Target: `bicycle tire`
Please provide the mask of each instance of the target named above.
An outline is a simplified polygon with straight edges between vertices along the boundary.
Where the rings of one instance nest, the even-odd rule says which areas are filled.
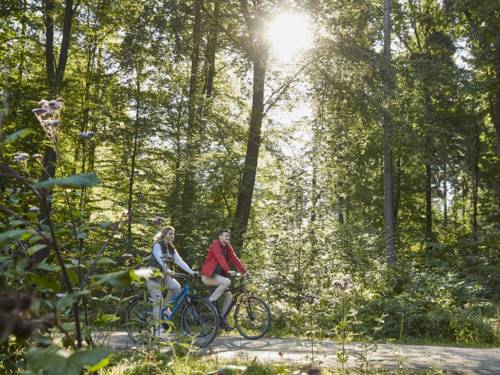
[[[135,344],[139,344],[140,332],[138,331],[143,329],[146,334],[151,327],[148,327],[146,315],[148,311],[148,304],[144,302],[143,298],[138,297],[131,301],[126,311],[125,322],[126,327],[129,340]],[[143,317],[143,321],[137,321],[142,315]],[[138,326],[139,330],[137,329]]]
[[[217,311],[212,302],[205,298],[197,296],[190,296],[186,303],[184,305],[181,312],[181,328],[184,335],[189,336],[193,336],[194,331],[189,326],[188,321],[192,319],[196,327],[208,329],[208,332],[203,332],[200,336],[199,334],[194,337],[194,345],[198,347],[205,347],[211,344],[215,339],[217,335],[219,323],[219,319]],[[201,310],[203,307],[204,311]]]
[[[242,337],[251,340],[256,340],[262,338],[270,330],[272,321],[272,317],[270,309],[266,302],[261,299],[257,297],[251,296],[247,296],[245,300],[237,305],[234,312],[234,321],[235,327]],[[265,319],[263,326],[257,330],[256,334],[253,335],[249,333],[245,327],[243,327],[243,320],[241,316],[240,318],[241,308],[246,306],[246,311],[247,315],[253,314],[249,309],[249,304],[253,304],[256,306],[260,306],[263,315]],[[252,318],[250,316],[250,321]]]

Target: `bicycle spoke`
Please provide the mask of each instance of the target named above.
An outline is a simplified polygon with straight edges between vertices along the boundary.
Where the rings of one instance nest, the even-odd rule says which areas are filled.
[[[246,338],[251,339],[256,339],[261,337],[270,329],[271,317],[268,306],[261,300],[255,297],[248,297],[239,305],[237,307],[235,311],[235,324],[239,333]]]

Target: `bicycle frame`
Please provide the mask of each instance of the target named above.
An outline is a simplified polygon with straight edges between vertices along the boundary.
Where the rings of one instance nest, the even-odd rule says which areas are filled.
[[[190,287],[188,281],[186,281],[186,282],[182,288],[181,291],[174,301],[173,300],[174,305],[169,315],[166,315],[167,309],[168,311],[169,306],[167,306],[161,309],[161,315],[162,319],[168,320],[172,320],[174,316],[179,310],[183,304],[183,303],[187,298],[188,300],[191,293]]]
[[[245,289],[245,285],[242,280],[239,286],[232,288],[228,290],[233,293],[233,295],[231,303],[229,307],[223,316],[225,318],[227,318],[235,305],[239,304],[242,297],[243,296],[247,294],[247,290]]]

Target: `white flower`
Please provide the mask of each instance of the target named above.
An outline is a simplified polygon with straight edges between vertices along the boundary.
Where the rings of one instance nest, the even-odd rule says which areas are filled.
[[[14,162],[16,163],[20,163],[25,162],[29,159],[29,155],[28,153],[20,152],[16,152],[14,155]]]
[[[47,121],[43,121],[42,125],[48,127],[56,127],[60,125],[60,121],[58,120],[45,120]]]
[[[96,132],[90,131],[86,132],[80,132],[79,134],[80,138],[85,139],[89,139],[93,137],[94,137],[95,133]]]
[[[40,210],[39,208],[35,206],[31,206],[29,209],[30,212],[39,212]]]
[[[38,153],[35,154],[34,155],[33,153],[32,158],[38,161],[42,161],[43,159],[43,155],[42,155]]]
[[[134,271],[135,275],[140,278],[144,278],[146,279],[150,278],[153,274],[153,270],[151,268],[143,267]]]

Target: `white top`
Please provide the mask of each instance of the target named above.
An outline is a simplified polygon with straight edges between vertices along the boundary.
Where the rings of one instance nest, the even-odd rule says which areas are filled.
[[[190,274],[193,275],[194,271],[187,265],[175,250],[173,255],[169,252],[163,254],[160,243],[155,243],[152,251],[154,257],[164,272],[171,272],[166,263],[163,259],[167,259],[169,260],[173,259],[174,263],[178,265],[181,269]]]

